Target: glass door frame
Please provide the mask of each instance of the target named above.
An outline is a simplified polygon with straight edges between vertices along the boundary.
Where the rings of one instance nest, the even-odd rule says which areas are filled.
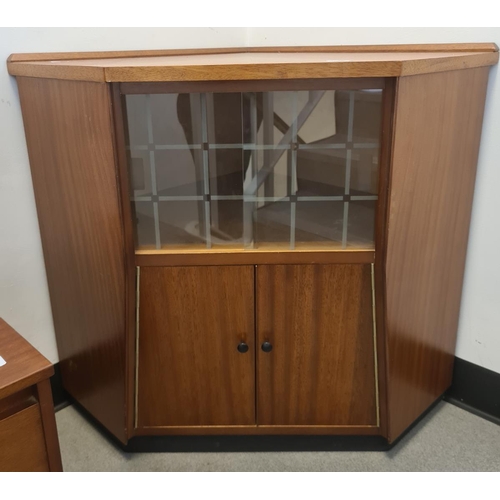
[[[135,265],[203,265],[281,263],[348,263],[375,262],[375,253],[380,251],[384,246],[387,209],[387,191],[389,183],[389,167],[392,136],[392,118],[395,96],[395,78],[338,78],[332,79],[282,80],[222,81],[198,82],[168,82],[122,83],[111,84],[112,90],[117,158],[117,167],[119,175],[124,229],[128,252],[132,254]],[[378,197],[375,219],[375,249],[328,248],[322,249],[259,250],[239,249],[214,249],[182,251],[166,249],[144,250],[136,249],[134,243],[134,232],[130,202],[130,187],[126,153],[125,96],[131,94],[202,93],[291,91],[338,90],[363,90],[366,89],[383,89],[382,106],[382,120],[380,130]]]

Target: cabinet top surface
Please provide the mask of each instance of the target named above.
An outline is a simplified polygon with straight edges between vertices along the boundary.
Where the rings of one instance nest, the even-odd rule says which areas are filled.
[[[49,377],[53,374],[53,368],[51,363],[2,319],[0,319],[0,399]]]
[[[12,54],[7,61],[10,75],[46,78],[106,82],[262,80],[309,78],[339,78],[394,77],[454,70],[493,65],[498,62],[498,48],[494,43],[465,44],[401,45],[371,46],[235,48],[107,52],[26,54]]]

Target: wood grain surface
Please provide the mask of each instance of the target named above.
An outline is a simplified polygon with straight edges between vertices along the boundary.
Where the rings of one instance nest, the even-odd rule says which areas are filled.
[[[205,249],[198,252],[193,251],[182,253],[177,252],[137,250],[134,263],[138,266],[187,266],[230,265],[277,264],[346,264],[369,263],[374,262],[376,253],[372,250],[351,250],[327,251],[323,250],[313,251],[294,250],[290,251],[263,251],[245,250],[223,251]]]
[[[139,436],[170,435],[281,435],[357,435],[379,435],[380,431],[377,426],[369,425],[256,425],[235,425],[231,426],[165,426],[143,427],[135,431],[135,435]]]
[[[250,80],[317,78],[394,77],[414,74],[438,72],[492,65],[498,63],[498,54],[489,44],[485,51],[442,50],[416,52],[412,50],[405,52],[392,50],[383,52],[377,51],[362,52],[345,49],[341,52],[337,50],[326,51],[322,49],[315,52],[311,49],[294,52],[275,50],[250,52],[244,49],[219,53],[208,53],[202,50],[195,53],[138,56],[135,51],[131,57],[118,56],[75,59],[66,58],[58,59],[25,61],[13,54],[7,64],[10,75],[104,82],[181,81]]]
[[[310,78],[306,79],[286,80],[246,80],[171,82],[145,82],[119,83],[120,92],[125,95],[130,94],[187,93],[192,92],[196,93],[209,92],[219,93],[230,92],[262,92],[275,91],[348,90],[377,89],[383,89],[385,85],[385,78],[355,78],[351,79],[341,78],[316,79]]]
[[[254,268],[250,266],[221,267],[173,267],[165,268],[146,267],[140,269],[139,342],[138,427],[167,426],[255,424]],[[236,349],[241,341],[248,345],[248,352],[242,354]]]
[[[43,429],[39,405],[35,404],[28,407],[20,412],[0,421],[0,472],[48,472],[50,469],[43,436]]]
[[[257,266],[256,292],[257,300],[257,387],[258,401],[257,412],[259,425],[377,425],[372,317],[371,272],[369,265],[277,265],[273,266]],[[259,348],[266,340],[274,346],[270,353]]]
[[[113,142],[111,109],[109,89],[106,84],[18,78],[18,82],[49,288],[64,387],[75,399],[118,438],[125,440],[125,282],[124,241],[119,205]]]
[[[488,67],[437,74],[400,78],[397,92],[392,177],[390,196],[386,269],[387,311],[389,440],[393,441],[450,386],[451,381],[468,234],[488,74]]]
[[[51,387],[49,380],[45,379],[37,384],[37,390],[43,429],[45,444],[49,466],[51,472],[62,472],[63,470],[58,436],[57,431]]]
[[[124,247],[126,276],[125,285],[125,366],[126,430],[127,438],[132,437],[134,430],[135,408],[135,374],[136,352],[135,346],[136,340],[136,266],[134,262],[135,255],[134,218],[130,201],[130,192],[128,165],[126,144],[128,143],[127,130],[124,126],[126,122],[126,115],[125,96],[121,95],[119,89],[119,84],[112,84],[111,89],[114,129],[115,156],[117,164],[117,172],[120,206],[123,223]]]
[[[3,399],[13,394],[29,387],[39,382],[44,379],[48,379],[54,372],[52,364],[29,343],[2,319],[0,317],[0,355],[7,363],[0,367],[0,399]]]
[[[20,53],[9,55],[8,62],[48,61],[53,60],[93,59],[100,58],[122,58],[159,56],[240,53],[245,52],[249,53],[284,52],[414,52],[457,52],[461,51],[470,52],[495,52],[499,50],[495,43],[443,43],[439,44],[400,44],[378,45],[352,45],[330,46],[294,46],[248,47],[205,48],[191,49],[170,49],[148,50],[79,52]]]
[[[378,199],[376,211],[375,246],[374,280],[377,352],[377,361],[379,400],[380,434],[386,437],[388,420],[387,413],[387,379],[386,360],[387,356],[386,341],[386,296],[385,291],[387,228],[389,188],[390,184],[395,106],[397,83],[397,78],[386,79],[386,86],[383,93],[382,110],[382,121],[381,125],[378,191]]]
[[[133,264],[141,266],[139,359],[138,434],[215,433],[383,433],[392,442],[450,386],[476,167],[489,66],[498,62],[498,48],[493,44],[450,44],[438,46],[321,47],[277,49],[215,49],[184,51],[12,55],[8,64],[10,74],[17,75],[64,384],[70,394],[124,443],[132,435],[133,355]],[[128,224],[130,213],[125,210],[127,187],[115,165],[124,159],[124,137],[114,132],[113,114],[120,123],[121,89],[139,92],[143,81],[153,89],[161,85],[220,85],[264,84],[279,80],[295,85],[297,79],[359,78],[387,78],[381,164],[393,165],[390,170],[381,167],[380,209],[377,215],[376,251],[332,252],[163,252],[133,251]],[[0,400],[26,388],[25,381],[39,385],[39,396],[48,393],[45,380],[52,369],[47,360],[24,373],[0,369]],[[370,264],[375,261],[381,410],[377,409]],[[49,403],[34,404],[26,399],[21,413],[25,422],[48,428],[54,449],[54,427],[44,421]],[[0,432],[17,432],[11,414],[0,421]],[[36,460],[37,466],[58,470],[58,463],[46,456]],[[274,344],[271,353],[264,353],[259,347],[265,339]],[[241,340],[250,346],[247,354],[236,351]],[[15,347],[18,357],[28,356],[22,343]],[[113,105],[110,86],[103,82],[116,82]],[[0,320],[0,356],[3,324]]]
[[[0,421],[34,404],[38,404],[38,400],[36,390],[36,386],[32,386],[21,390],[4,398],[0,399]]]

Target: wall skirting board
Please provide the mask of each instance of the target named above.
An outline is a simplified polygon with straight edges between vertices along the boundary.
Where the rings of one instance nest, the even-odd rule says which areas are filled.
[[[495,423],[500,424],[500,374],[482,367],[478,365],[456,357],[454,367],[452,386],[447,392],[444,399],[449,402],[455,405],[479,416]]]

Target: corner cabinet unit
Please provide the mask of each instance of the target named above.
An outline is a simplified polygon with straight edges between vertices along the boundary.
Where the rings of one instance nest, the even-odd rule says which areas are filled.
[[[154,435],[371,435],[392,443],[450,387],[474,184],[489,68],[499,60],[495,44],[224,49],[140,52],[31,54],[12,55],[8,62],[9,73],[17,77],[65,390],[122,443]]]

